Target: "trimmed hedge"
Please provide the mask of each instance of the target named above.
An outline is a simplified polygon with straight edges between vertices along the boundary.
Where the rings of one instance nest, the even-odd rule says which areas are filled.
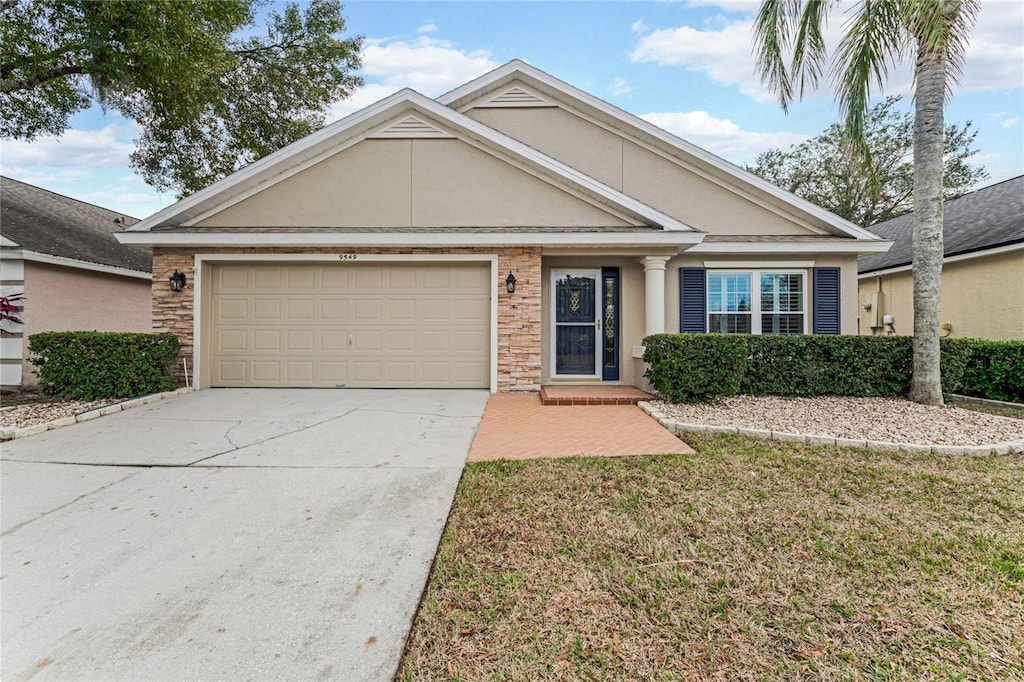
[[[40,392],[67,399],[91,400],[102,398],[126,398],[177,389],[177,382],[173,375],[180,348],[178,337],[169,334],[120,333],[114,332],[71,331],[67,332],[44,332],[31,335],[29,339],[30,362],[36,365]]]
[[[645,350],[643,358],[649,367],[645,375],[656,390],[670,402],[698,402],[716,397],[735,394],[740,390],[740,382],[746,368],[748,351],[746,337],[739,335],[705,334],[661,334],[644,338]]]
[[[966,395],[996,400],[1024,403],[1024,341],[993,341],[970,339],[969,351],[962,379],[962,386],[958,392]]]
[[[796,396],[838,395],[851,396],[905,396],[909,391],[913,365],[912,336],[778,335],[664,334],[646,338],[644,359],[649,365],[645,375],[655,389],[670,402],[695,402],[732,394]],[[1005,400],[1020,400],[1024,392],[1024,342],[993,342],[970,339],[942,339],[941,376],[944,391]]]

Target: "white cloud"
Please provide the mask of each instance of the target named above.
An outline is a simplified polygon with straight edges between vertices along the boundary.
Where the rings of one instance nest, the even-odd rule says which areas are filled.
[[[690,7],[709,6],[718,8],[728,12],[733,12],[756,13],[761,3],[756,0],[689,0],[688,4]]]
[[[985,2],[981,4],[976,25],[970,35],[970,43],[967,49],[961,92],[973,92],[991,90],[1010,90],[1024,87],[1024,46],[1021,29],[1024,24],[1024,2]]]
[[[416,33],[423,34],[434,32],[438,30],[438,26],[433,23],[428,23],[421,26],[416,29]]]
[[[370,39],[363,53],[363,71],[368,79],[398,88],[411,87],[428,95],[437,95],[497,67],[488,50],[461,51],[451,43],[422,36],[413,42]]]
[[[334,104],[327,117],[328,121],[336,120],[361,109],[405,87],[409,87],[429,96],[437,96],[493,69],[498,65],[487,50],[464,51],[456,48],[452,43],[423,36],[411,42],[388,39],[369,39],[362,55],[366,84],[348,99]]]
[[[653,112],[640,116],[645,120],[669,132],[738,164],[751,160],[758,154],[770,148],[780,148],[785,149],[792,145],[805,141],[807,136],[794,133],[784,132],[767,133],[746,131],[729,119],[719,119],[712,116],[707,112],[698,110],[687,112]]]
[[[620,77],[615,77],[607,87],[607,91],[613,96],[618,97],[629,97],[632,93],[632,89],[624,78]]]
[[[1009,118],[1004,120],[1000,123],[1001,127],[1008,129],[1017,126],[1021,120],[1021,116]]]
[[[757,77],[752,49],[752,18],[722,23],[717,16],[704,27],[683,26],[640,32],[640,38],[629,56],[631,61],[653,63],[664,66],[680,66],[690,71],[705,74],[712,82],[739,87],[740,91],[758,101],[769,101],[776,99]],[[974,92],[992,90],[1010,90],[1024,87],[1024,45],[1021,40],[1020,26],[1024,23],[1024,2],[988,2],[983,4],[967,49],[963,81],[957,92]],[[912,65],[908,59],[890,70],[884,89],[873,94],[910,94],[912,85]],[[833,49],[842,34],[846,7],[841,7],[832,14],[825,31],[826,43]],[[806,92],[804,97],[832,97],[828,82],[817,92]],[[747,6],[740,2],[708,2],[697,2],[737,9]]]
[[[70,129],[60,136],[42,136],[30,142],[22,140],[8,140],[4,142],[2,162],[4,170],[29,166],[66,167],[79,169],[93,167],[115,167],[128,165],[129,155],[135,149],[130,139],[138,131],[136,126],[110,124],[99,130],[86,130]]]
[[[649,28],[642,20],[635,20],[631,26],[631,31],[634,33],[643,34],[647,32]]]

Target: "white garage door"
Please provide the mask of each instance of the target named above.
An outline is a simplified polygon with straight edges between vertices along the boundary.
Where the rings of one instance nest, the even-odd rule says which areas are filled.
[[[489,380],[490,264],[476,263],[363,263],[221,264],[212,266],[209,343],[210,385],[224,387],[377,387],[488,388]]]

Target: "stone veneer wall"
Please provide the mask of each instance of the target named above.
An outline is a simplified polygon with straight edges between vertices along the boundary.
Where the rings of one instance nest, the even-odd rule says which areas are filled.
[[[541,291],[542,284],[540,248],[488,248],[440,249],[415,248],[405,249],[270,248],[213,248],[201,250],[203,254],[262,254],[275,253],[332,254],[339,253],[376,254],[498,254],[498,303],[497,366],[499,391],[538,391],[541,383],[541,348],[542,326]],[[182,356],[190,363],[189,371],[192,375],[194,294],[194,249],[156,247],[153,251],[153,331],[175,333],[181,342]],[[171,292],[168,280],[176,269],[185,273],[188,279],[184,292]],[[506,291],[504,280],[510,270],[517,279],[516,292],[510,295]],[[183,375],[179,361],[178,377],[183,383]]]

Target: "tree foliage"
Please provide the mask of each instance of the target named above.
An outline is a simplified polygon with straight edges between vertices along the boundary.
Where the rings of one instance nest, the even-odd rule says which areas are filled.
[[[909,398],[927,404],[942,404],[938,321],[943,253],[943,196],[944,102],[962,73],[967,45],[981,3],[976,0],[865,0],[843,15],[843,33],[833,54],[829,55],[823,31],[830,14],[841,4],[834,0],[763,0],[753,27],[753,39],[759,74],[777,96],[784,110],[808,88],[815,89],[827,74],[842,114],[845,132],[859,167],[871,171],[870,150],[865,132],[873,89],[884,87],[890,67],[906,59],[914,62],[913,196],[914,369]]]
[[[771,149],[759,155],[747,170],[858,225],[867,226],[913,211],[913,116],[898,109],[901,97],[891,96],[869,108],[864,121],[864,135],[869,151],[870,170],[864,170],[842,124],[833,124],[817,136],[786,151]],[[978,152],[973,146],[978,132],[969,121],[962,125],[946,125],[944,147],[943,199],[948,200],[963,195],[989,176],[984,167],[970,164],[970,158]]]
[[[257,27],[256,17],[263,0],[1,0],[0,5],[0,135],[29,140],[44,134],[60,134],[68,128],[70,117],[97,102],[138,123],[142,131],[130,161],[152,186],[188,194],[322,127],[329,105],[349,95],[362,81],[352,73],[360,64],[361,37],[341,37],[346,26],[338,0],[313,0],[304,8],[289,3],[281,12],[267,11],[265,27]]]

